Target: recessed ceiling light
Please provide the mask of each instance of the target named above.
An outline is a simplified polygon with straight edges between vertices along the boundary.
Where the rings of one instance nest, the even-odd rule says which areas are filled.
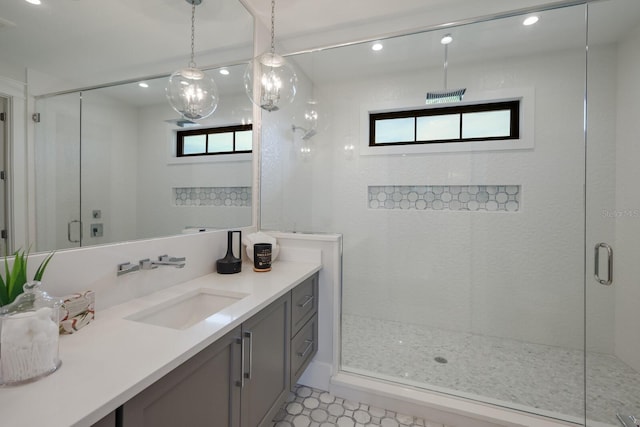
[[[26,0],[28,3],[36,5],[41,5],[41,0]]]
[[[375,42],[371,47],[371,49],[375,51],[379,51],[383,49],[383,47],[382,43],[378,42]]]
[[[138,85],[139,87],[144,88],[148,88],[149,86],[149,84],[145,82],[139,82]]]
[[[229,75],[230,73],[228,69],[224,68],[223,68],[219,70],[219,73],[222,75]]]
[[[538,22],[539,18],[538,16],[529,16],[531,17],[527,17],[523,22],[523,25],[528,26],[532,25]]]
[[[451,34],[447,34],[441,38],[441,44],[445,45],[450,44],[453,40],[453,36],[452,38]]]

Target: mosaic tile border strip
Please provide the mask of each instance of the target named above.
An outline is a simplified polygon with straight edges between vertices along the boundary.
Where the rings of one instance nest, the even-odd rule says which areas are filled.
[[[198,206],[233,207],[250,207],[252,203],[252,194],[251,187],[180,187],[172,189],[172,200],[175,206],[193,207]]]
[[[521,185],[475,185],[453,186],[368,186],[368,208],[373,209],[384,209],[453,211],[519,212],[520,208]]]

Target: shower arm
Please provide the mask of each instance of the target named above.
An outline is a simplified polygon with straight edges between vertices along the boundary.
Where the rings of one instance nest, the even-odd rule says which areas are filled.
[[[444,90],[446,91],[448,86],[447,85],[448,62],[448,44],[445,44],[444,49],[444,61],[443,65],[444,71]]]

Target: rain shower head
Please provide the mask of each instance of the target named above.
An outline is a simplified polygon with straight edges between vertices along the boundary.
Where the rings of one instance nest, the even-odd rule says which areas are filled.
[[[425,104],[429,105],[434,104],[444,103],[455,102],[461,101],[466,91],[466,88],[457,89],[448,91],[447,90],[439,91],[427,92],[426,96],[426,100]]]
[[[310,129],[308,130],[302,127],[292,125],[292,131],[294,132],[298,130],[299,130],[303,131],[303,134],[302,139],[306,141],[307,140],[308,140],[312,137],[317,133],[316,129]]]
[[[448,46],[453,40],[452,34],[446,34],[441,40],[441,42],[444,46],[444,61],[443,65],[444,73],[444,89],[440,91],[427,92],[425,104],[428,105],[444,103],[457,102],[461,101],[467,89],[465,88],[450,90],[447,89],[448,65]]]

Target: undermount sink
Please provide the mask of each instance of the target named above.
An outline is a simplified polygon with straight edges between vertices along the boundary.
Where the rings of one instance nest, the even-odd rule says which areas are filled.
[[[143,310],[130,316],[126,317],[126,319],[148,324],[181,330],[188,328],[246,297],[248,294],[221,291],[202,288],[189,292],[174,300],[168,301]]]

